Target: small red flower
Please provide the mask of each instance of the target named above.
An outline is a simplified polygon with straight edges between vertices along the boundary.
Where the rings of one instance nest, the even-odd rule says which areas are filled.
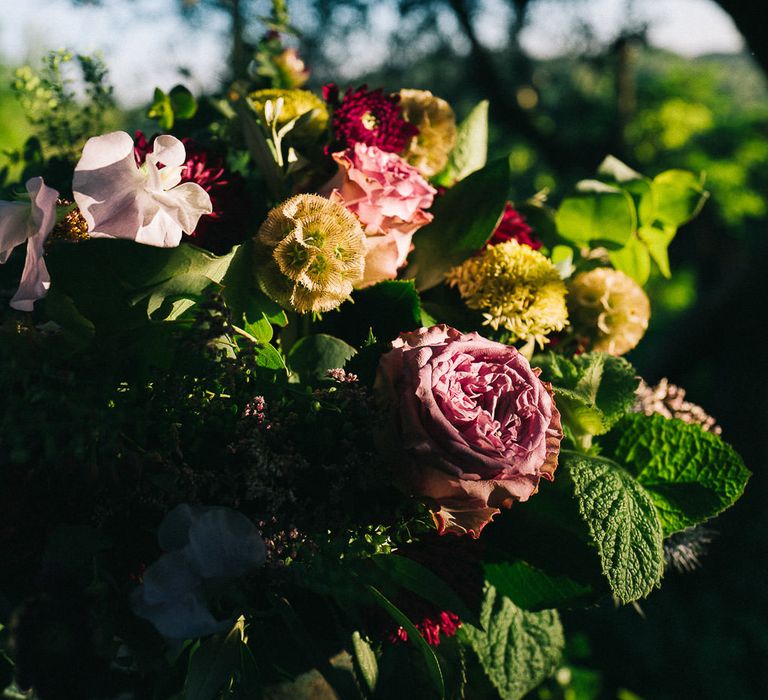
[[[500,221],[487,244],[493,245],[505,242],[510,240],[514,240],[521,244],[526,245],[535,250],[539,250],[543,244],[533,235],[533,230],[527,223],[521,214],[514,209],[509,203],[507,203]]]
[[[332,128],[335,141],[329,148],[329,152],[343,150],[359,143],[377,147],[384,151],[395,153],[401,153],[419,132],[418,127],[404,120],[399,104],[399,95],[385,95],[382,89],[369,91],[366,84],[356,89],[348,89],[340,100],[338,87],[331,83],[323,87],[323,96],[333,109]]]

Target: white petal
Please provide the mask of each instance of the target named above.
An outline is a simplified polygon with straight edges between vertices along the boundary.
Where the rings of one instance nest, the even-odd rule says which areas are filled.
[[[158,207],[153,218],[139,228],[134,239],[138,243],[159,247],[175,247],[179,245],[182,237],[182,229],[178,224],[168,213],[165,209]]]
[[[166,167],[181,166],[185,163],[186,157],[186,152],[184,144],[178,139],[171,135],[160,135],[155,139],[151,156],[155,162],[164,164]]]
[[[43,256],[43,251],[45,240],[55,224],[57,191],[45,185],[41,177],[29,179],[26,185],[31,198],[31,234],[27,241],[26,259],[19,287],[9,304],[16,310],[31,312],[35,301],[45,296],[50,284],[50,277]]]
[[[159,194],[153,194],[154,198],[171,218],[178,224],[185,233],[190,234],[195,230],[202,215],[206,215],[212,213],[212,203],[209,195],[201,186],[195,183],[188,182],[180,185],[166,192]]]
[[[88,226],[89,234],[94,237],[110,237],[134,239],[141,223],[141,213],[136,202],[136,193],[141,187],[143,178],[136,167],[131,136],[124,132],[115,132],[89,139],[84,148],[82,156],[75,169],[73,180],[74,198]]]
[[[0,263],[4,263],[14,248],[24,242],[29,235],[30,208],[28,203],[0,201]]]

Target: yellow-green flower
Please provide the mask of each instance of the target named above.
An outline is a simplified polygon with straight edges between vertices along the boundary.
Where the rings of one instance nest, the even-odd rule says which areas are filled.
[[[529,247],[512,240],[486,248],[484,252],[449,271],[447,278],[449,284],[456,287],[469,308],[482,311],[485,324],[496,330],[503,329],[509,332],[514,340],[527,341],[533,339],[542,347],[549,333],[560,330],[567,324],[568,314],[565,300],[566,287],[554,265],[545,256]]]
[[[602,267],[576,275],[569,283],[568,305],[575,331],[592,339],[592,349],[615,355],[622,355],[635,347],[646,332],[650,315],[650,305],[647,295],[637,283],[625,274],[612,268]]]
[[[329,118],[328,110],[324,101],[310,91],[298,89],[264,89],[250,93],[248,98],[251,104],[261,119],[265,121],[265,105],[269,102],[276,106],[278,99],[282,99],[282,107],[277,116],[277,127],[280,128],[296,118],[311,112],[307,120],[289,132],[297,139],[317,139],[327,127]]]
[[[404,154],[404,158],[412,165],[417,168],[424,177],[432,177],[444,168],[456,143],[457,131],[454,112],[446,101],[433,95],[429,90],[403,89],[400,92],[400,106],[405,119],[419,128],[419,133],[412,138]]]
[[[355,284],[361,280],[364,267],[365,237],[358,219],[342,205],[316,195],[305,194],[292,197],[270,211],[257,236],[256,263],[259,284],[266,294],[283,306],[302,313],[327,311],[336,307],[349,297]]]

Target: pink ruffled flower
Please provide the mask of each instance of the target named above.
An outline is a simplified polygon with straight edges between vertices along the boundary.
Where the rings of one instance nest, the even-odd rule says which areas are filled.
[[[515,501],[524,501],[537,491],[540,479],[553,480],[562,436],[560,417],[549,386],[538,378],[539,371],[531,368],[527,360],[513,347],[490,341],[475,333],[464,334],[443,324],[403,334],[393,342],[393,350],[381,357],[376,383],[377,395],[392,417],[393,441],[401,452],[393,461],[406,488],[436,504],[435,519],[440,533],[470,534],[476,538],[492,518]]]
[[[14,248],[26,242],[26,258],[19,287],[9,305],[16,310],[31,312],[35,301],[45,296],[50,285],[50,278],[43,257],[43,246],[56,221],[56,201],[59,193],[46,185],[41,177],[33,177],[25,183],[30,202],[0,202],[0,263],[4,263]]]
[[[426,211],[432,204],[436,191],[417,171],[398,155],[383,151],[377,147],[356,143],[353,149],[332,154],[339,167],[337,175],[322,188],[321,194],[341,203],[358,216],[365,230],[367,247],[364,276],[358,287],[364,287],[383,280],[396,278],[398,268],[403,266],[411,249],[411,239],[415,231],[432,220],[433,216]]]

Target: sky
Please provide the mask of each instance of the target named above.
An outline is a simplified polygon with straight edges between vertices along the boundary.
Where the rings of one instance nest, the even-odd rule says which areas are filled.
[[[81,54],[100,50],[106,58],[118,99],[127,106],[147,103],[156,84],[167,90],[181,80],[179,67],[189,68],[193,77],[182,81],[195,92],[216,87],[222,72],[226,54],[225,34],[228,24],[224,15],[209,13],[198,27],[181,23],[175,14],[176,0],[102,0],[102,6],[73,6],[72,0],[0,0],[0,60],[11,65],[33,61],[50,49],[68,48]],[[540,0],[535,4],[529,24],[520,38],[524,46],[535,57],[549,57],[567,50],[579,23],[588,23],[598,40],[610,40],[628,16],[638,23],[648,23],[651,43],[690,56],[713,52],[735,52],[743,49],[743,41],[728,15],[710,0],[575,0],[565,3],[554,0]],[[485,10],[477,20],[478,33],[489,46],[499,45],[504,39],[499,15],[505,6],[501,0],[484,0]],[[392,22],[391,14],[382,6],[382,23]],[[375,63],[376,53],[367,44],[369,62]],[[289,1],[289,8],[300,5],[300,0]]]

